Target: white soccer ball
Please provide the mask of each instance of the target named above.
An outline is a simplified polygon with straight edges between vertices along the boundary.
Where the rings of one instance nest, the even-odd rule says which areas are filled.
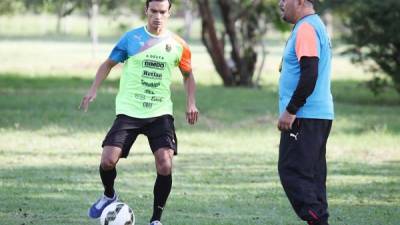
[[[135,217],[133,211],[127,204],[120,202],[114,202],[106,207],[103,211],[100,218],[100,224],[103,225],[134,225],[135,223]]]

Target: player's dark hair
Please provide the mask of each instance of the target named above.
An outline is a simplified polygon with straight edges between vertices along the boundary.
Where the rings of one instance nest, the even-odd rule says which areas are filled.
[[[150,7],[149,6],[149,3],[153,1],[157,1],[161,2],[164,1],[168,1],[166,0],[146,0],[146,8]],[[169,10],[171,8],[172,4],[172,0],[168,0],[169,4]]]

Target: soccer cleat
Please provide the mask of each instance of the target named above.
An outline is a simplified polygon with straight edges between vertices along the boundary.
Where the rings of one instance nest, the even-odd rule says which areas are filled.
[[[115,193],[113,198],[110,198],[104,195],[100,198],[89,208],[88,215],[90,218],[95,219],[100,217],[104,209],[109,205],[114,202],[118,201],[118,198],[116,194]]]
[[[162,225],[162,223],[160,221],[156,220],[154,221],[153,221],[148,225]]]

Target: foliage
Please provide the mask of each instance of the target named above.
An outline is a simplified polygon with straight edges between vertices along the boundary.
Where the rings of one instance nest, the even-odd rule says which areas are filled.
[[[269,24],[279,20],[278,8],[276,2],[271,0],[258,0],[254,1],[248,0],[236,0],[232,1],[224,0],[220,0],[213,2],[206,0],[197,0],[202,21],[202,40],[206,47],[212,59],[216,69],[223,81],[225,86],[253,86],[253,77],[257,60],[257,54],[256,49],[266,32]],[[220,17],[216,16],[215,8],[218,8]],[[226,57],[225,50],[230,50],[230,54]]]
[[[13,13],[15,11],[21,8],[22,7],[20,3],[20,2],[13,0],[1,0],[0,3],[0,15]]]
[[[394,88],[400,93],[400,30],[397,22],[400,21],[400,1],[396,0],[377,1],[375,0],[364,0],[362,1],[355,1],[348,10],[348,14],[345,18],[345,25],[351,32],[345,36],[345,40],[350,46],[346,53],[351,53],[353,62],[361,63],[368,66],[370,71],[374,73],[383,72],[393,80]],[[383,90],[379,87],[385,87],[388,82],[383,81],[379,78],[373,78],[376,80],[370,82],[378,90]]]

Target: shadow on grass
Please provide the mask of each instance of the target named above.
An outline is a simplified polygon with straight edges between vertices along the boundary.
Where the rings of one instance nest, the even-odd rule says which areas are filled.
[[[385,224],[396,225],[400,219],[400,161],[389,161],[379,164],[355,163],[350,163],[334,162],[329,165],[329,171],[328,180],[337,185],[328,185],[328,194],[331,201],[330,207],[331,221],[337,221],[332,224],[358,225],[359,224]]]
[[[394,177],[400,177],[400,161],[387,161],[382,164],[361,164],[347,163],[345,162],[341,163],[337,162],[332,164],[329,172],[331,176],[332,175],[347,175],[351,176],[356,174],[360,174],[366,176],[379,176],[383,177],[387,176]],[[397,178],[399,183],[400,182],[400,178]]]
[[[78,110],[78,105],[91,83],[91,79],[55,77],[28,78],[16,75],[0,75],[0,102],[2,106],[1,110],[0,127],[7,128],[14,128],[26,130],[37,130],[49,126],[61,127],[70,130],[78,130],[89,131],[108,128],[114,120],[114,104],[119,82],[115,80],[107,80],[102,86],[95,102],[91,104],[88,114]],[[266,115],[274,115],[276,109],[275,92],[267,88],[260,90],[251,90],[243,88],[227,89],[217,86],[210,86],[198,85],[197,98],[197,103],[201,113],[201,119],[198,128],[207,130],[228,127],[234,124],[238,126],[244,126],[243,121],[249,121],[249,123],[256,124],[261,120],[267,121]],[[185,94],[182,83],[173,83],[172,88],[176,122],[178,129],[189,129],[184,120],[185,116]]]
[[[63,77],[49,77],[31,78],[13,74],[0,74],[0,100],[1,108],[0,127],[10,129],[19,129],[31,131],[38,130],[44,127],[60,127],[70,131],[84,131],[107,130],[114,120],[114,102],[118,87],[118,80],[107,80],[102,86],[95,102],[91,104],[89,112],[83,113],[77,109],[82,97],[86,92],[91,83],[91,79]],[[197,90],[197,104],[201,113],[200,121],[196,129],[205,131],[237,128],[252,129],[256,128],[265,129],[274,129],[277,117],[277,86],[269,85],[261,89],[231,88],[225,88],[218,86],[209,86],[199,84]],[[376,98],[367,90],[359,87],[359,82],[353,81],[340,81],[332,83],[336,109],[336,119],[347,124],[336,128],[338,132],[354,134],[359,134],[372,131],[396,133],[400,133],[400,120],[397,119],[400,108],[400,103],[397,93],[388,93]],[[175,82],[172,86],[177,129],[187,130],[191,127],[185,124],[185,94],[182,84]]]
[[[377,106],[382,107],[391,107],[400,106],[400,93],[397,93],[394,89],[382,91],[379,95],[374,95],[371,90],[368,89],[365,82],[352,80],[335,80],[332,84],[332,90],[334,97],[335,102],[357,106],[363,106],[367,107],[369,106],[373,107]]]
[[[174,178],[174,187],[165,217],[170,224],[189,224],[195,218],[197,225],[252,224],[281,224],[302,224],[294,215],[280,185],[274,161],[261,160],[260,154],[252,154],[244,153],[232,155],[227,153],[223,154],[205,153],[207,154],[187,154],[177,162]],[[1,184],[0,182],[1,213],[8,217],[3,221],[11,221],[10,224],[24,223],[42,224],[70,224],[75,221],[84,224],[93,224],[86,217],[87,206],[98,197],[101,187],[97,172],[97,166],[89,165],[80,165],[75,163],[68,166],[61,165],[39,166],[18,166],[0,169]],[[364,225],[388,224],[394,224],[399,219],[400,179],[386,180],[381,177],[399,175],[400,167],[398,162],[390,162],[373,165],[362,163],[340,163],[334,162],[329,165],[331,169],[328,176],[344,177],[342,182],[328,187],[330,199],[335,203],[331,204],[331,224]],[[146,221],[151,210],[152,190],[154,179],[154,169],[151,161],[136,161],[132,164],[120,166],[117,181],[117,190],[124,200],[133,207],[140,221]],[[228,164],[238,157],[242,160]],[[64,159],[74,162],[72,157]]]

